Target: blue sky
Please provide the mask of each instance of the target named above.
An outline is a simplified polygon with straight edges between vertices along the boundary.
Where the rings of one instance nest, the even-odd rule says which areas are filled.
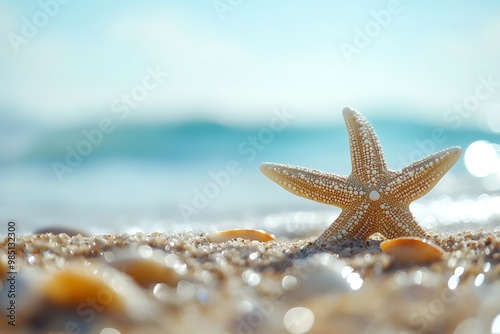
[[[228,159],[245,160],[237,151],[238,145],[268,126],[279,109],[294,115],[291,127],[322,126],[296,133],[310,133],[310,138],[292,138],[284,132],[249,164],[242,164],[245,169],[203,214],[245,207],[252,211],[260,206],[301,209],[299,198],[296,202],[258,173],[257,165],[264,160],[298,164],[340,173],[348,168],[348,148],[341,110],[348,105],[357,108],[375,127],[392,162],[421,153],[421,143],[431,140],[429,129],[444,129],[451,139],[432,143],[436,150],[458,144],[452,137],[460,130],[481,129],[463,146],[465,166],[471,177],[443,179],[440,189],[453,189],[497,192],[500,187],[500,147],[495,139],[500,129],[500,1],[355,1],[234,0],[180,1],[75,1],[68,0],[0,1],[0,171],[4,196],[0,201],[5,220],[14,217],[29,227],[31,223],[109,221],[140,218],[179,220],[177,204],[193,201],[193,189],[202,189],[210,180],[210,172],[222,170]],[[241,137],[223,137],[224,146],[203,132],[188,142],[204,151],[204,144],[216,143],[203,156],[192,156],[186,143],[156,141],[153,125],[200,119],[247,128]],[[69,147],[75,149],[87,140],[83,132],[100,126],[107,139],[90,147],[96,151],[60,183],[50,163],[65,161]],[[186,166],[155,164],[163,152],[171,152],[174,160],[178,145],[193,164]],[[391,116],[427,124],[391,141],[401,129],[393,130]],[[115,161],[110,153],[119,139],[125,148],[132,146],[127,159]],[[151,152],[150,160],[135,161],[144,152]],[[117,131],[112,136],[106,121],[111,119]],[[272,202],[260,192],[268,186]],[[331,137],[321,135],[331,129]],[[406,148],[396,152],[395,146]]]
[[[322,124],[341,120],[341,109],[347,105],[357,107],[368,117],[385,112],[432,122],[442,122],[446,111],[473,94],[483,77],[500,83],[500,3],[496,1],[467,2],[463,1],[356,1],[256,1],[129,1],[111,2],[93,1],[60,3],[55,0],[36,1],[0,1],[0,104],[1,113],[48,126],[68,126],[84,122],[95,122],[111,111],[113,102],[142,83],[149,69],[159,68],[169,76],[148,93],[131,114],[130,122],[167,122],[198,118],[241,125],[267,122],[273,108],[285,107],[297,114],[299,124]],[[497,88],[472,111],[470,124],[483,124],[500,113],[500,89]],[[22,35],[26,20],[36,26],[40,20],[34,37]],[[358,52],[346,58],[341,45],[352,45]],[[360,32],[369,34],[367,45],[355,44]],[[215,4],[228,11],[217,11]]]

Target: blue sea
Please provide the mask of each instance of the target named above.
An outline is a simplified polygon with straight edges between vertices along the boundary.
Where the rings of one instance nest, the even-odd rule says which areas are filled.
[[[112,129],[106,124],[96,133],[96,123],[73,128],[41,129],[34,125],[6,121],[0,127],[0,221],[16,220],[19,233],[28,233],[44,227],[59,226],[72,227],[89,233],[176,232],[207,232],[222,228],[241,227],[263,228],[280,236],[291,238],[317,232],[329,225],[340,212],[338,208],[316,203],[290,194],[263,176],[257,167],[265,161],[299,165],[345,175],[350,173],[349,145],[344,124],[328,125],[305,128],[264,126],[244,127],[228,126],[201,121],[172,124],[144,124],[124,125]],[[465,165],[463,157],[428,195],[412,204],[412,211],[425,227],[442,232],[483,228],[490,230],[500,229],[500,173],[479,177],[472,175]],[[398,169],[419,158],[451,146],[461,146],[465,150],[474,142],[499,143],[499,135],[465,128],[456,129],[446,128],[436,136],[436,126],[401,120],[374,119],[372,123],[379,136],[389,167]],[[497,162],[500,167],[500,151]]]

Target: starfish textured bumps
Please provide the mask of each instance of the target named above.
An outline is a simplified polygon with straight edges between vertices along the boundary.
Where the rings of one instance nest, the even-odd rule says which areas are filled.
[[[458,160],[461,154],[461,147],[449,148],[417,161],[398,171],[388,170],[379,141],[371,124],[358,112],[351,108],[344,108],[343,113],[348,132],[352,165],[352,174],[347,177],[301,167],[271,163],[263,163],[260,168],[263,174],[287,190],[299,196],[323,203],[337,206],[342,209],[340,216],[318,237],[317,242],[324,244],[344,240],[365,240],[377,232],[390,239],[404,236],[425,237],[426,233],[413,216],[409,209],[410,203],[428,193]]]

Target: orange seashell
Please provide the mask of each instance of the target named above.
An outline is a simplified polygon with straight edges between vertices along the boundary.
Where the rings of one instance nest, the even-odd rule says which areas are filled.
[[[417,264],[424,264],[441,261],[444,251],[441,247],[432,244],[427,240],[414,237],[403,237],[399,238],[383,241],[380,245],[380,247],[383,252],[389,254],[393,263],[406,265]]]
[[[4,281],[3,280],[7,275],[8,269],[7,264],[0,260],[0,281]]]
[[[162,283],[175,287],[182,277],[173,269],[162,265],[153,260],[137,258],[138,259],[126,259],[117,261],[111,264],[112,266],[133,278],[140,286],[145,287],[155,283]]]
[[[218,243],[225,242],[234,239],[239,238],[258,241],[263,242],[276,241],[275,236],[262,230],[250,229],[230,229],[212,233],[206,236],[209,242]]]
[[[102,278],[97,275],[93,275],[84,271],[68,270],[59,271],[54,273],[42,290],[44,298],[55,305],[68,308],[75,308],[79,306],[88,304],[89,300],[98,303],[101,308],[112,312],[124,310],[124,304],[121,296],[117,294],[113,288],[104,282]]]

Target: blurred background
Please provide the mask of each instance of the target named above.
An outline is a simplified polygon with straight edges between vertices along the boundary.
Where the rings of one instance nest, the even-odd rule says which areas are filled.
[[[117,2],[44,0],[36,1],[0,1],[0,215],[0,221],[17,220],[18,232],[30,232],[46,226],[67,226],[95,233],[146,231],[204,231],[226,227],[260,227],[291,234],[309,227],[325,228],[338,214],[340,210],[290,195],[259,173],[258,165],[265,161],[294,164],[345,175],[350,173],[349,147],[341,110],[350,105],[365,115],[378,133],[390,168],[397,169],[440,149],[460,145],[465,155],[432,192],[411,207],[424,226],[444,230],[469,226],[499,229],[500,208],[500,2],[364,1],[246,1],[242,0]]]

